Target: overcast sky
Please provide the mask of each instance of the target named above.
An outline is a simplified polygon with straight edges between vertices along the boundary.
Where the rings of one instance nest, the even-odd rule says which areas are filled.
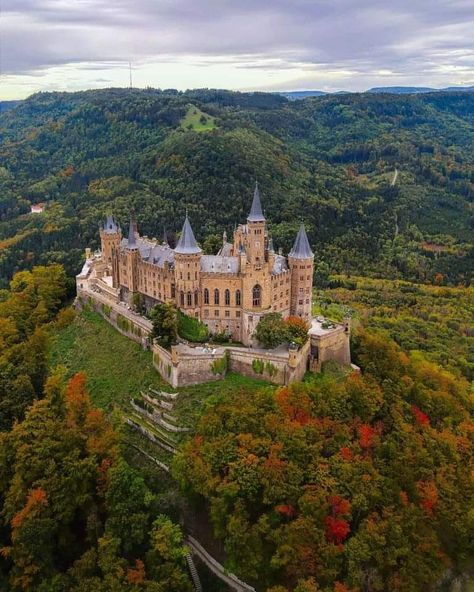
[[[168,88],[218,87],[235,89],[288,90],[315,89],[330,90],[363,90],[372,86],[389,85],[445,86],[474,84],[474,0],[214,0],[0,0],[2,11],[0,18],[1,69],[0,98],[21,98],[40,90],[67,90],[128,85],[128,62],[132,61],[134,86]]]

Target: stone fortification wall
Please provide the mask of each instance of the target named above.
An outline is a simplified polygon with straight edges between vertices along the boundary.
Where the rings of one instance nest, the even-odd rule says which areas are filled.
[[[153,362],[156,369],[164,379],[174,387],[188,386],[222,379],[225,375],[228,365],[226,352],[221,348],[216,349],[216,353],[205,353],[197,351],[192,353],[186,353],[180,350],[180,346],[173,346],[171,352],[154,343],[152,348],[153,350]]]
[[[351,365],[350,348],[350,338],[349,331],[342,325],[339,330],[325,335],[318,336],[312,335],[310,339],[311,347],[311,370],[319,372],[323,363],[332,360],[344,365]]]
[[[78,291],[75,306],[79,309],[88,307],[100,314],[121,333],[146,348],[150,347],[150,340],[149,335],[152,329],[151,322],[135,314],[100,294],[83,291]]]

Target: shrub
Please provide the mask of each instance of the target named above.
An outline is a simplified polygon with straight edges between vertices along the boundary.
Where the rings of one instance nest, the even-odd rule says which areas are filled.
[[[70,307],[60,310],[56,318],[56,325],[58,329],[64,328],[70,325],[74,321],[76,314],[74,309]]]
[[[264,369],[265,367],[265,363],[263,360],[259,359],[254,359],[252,362],[252,368],[256,374],[263,374]]]
[[[226,354],[223,358],[217,359],[212,362],[211,366],[211,370],[214,374],[225,375],[227,370],[228,362],[228,357]]]
[[[226,331],[223,331],[213,334],[212,338],[212,342],[213,341],[217,343],[227,343],[231,341],[231,337]]]
[[[265,365],[265,369],[269,376],[271,377],[275,376],[278,370],[278,369],[273,363],[269,362],[268,361]]]
[[[209,332],[207,326],[196,318],[188,316],[180,311],[177,312],[178,323],[177,330],[179,336],[187,341],[201,343],[208,341],[209,337]]]

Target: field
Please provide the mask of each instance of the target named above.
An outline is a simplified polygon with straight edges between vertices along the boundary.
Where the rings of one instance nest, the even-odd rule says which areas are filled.
[[[197,132],[210,131],[216,128],[215,118],[205,113],[198,108],[190,104],[186,114],[179,124],[182,129],[189,129]]]

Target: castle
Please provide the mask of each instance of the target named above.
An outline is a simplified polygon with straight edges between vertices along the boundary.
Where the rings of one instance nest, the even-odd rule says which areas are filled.
[[[183,312],[204,322],[212,334],[226,334],[234,340],[248,345],[252,344],[254,331],[261,317],[270,312],[278,312],[285,318],[291,315],[311,321],[311,301],[314,259],[303,224],[299,228],[293,247],[287,257],[275,252],[262,208],[259,189],[256,183],[251,208],[246,222],[235,229],[232,243],[228,241],[224,231],[222,247],[216,255],[205,255],[197,243],[187,214],[176,248],[172,249],[165,239],[161,242],[140,236],[135,218],[131,216],[128,238],[123,237],[120,227],[110,214],[100,229],[101,249],[101,269],[97,269],[98,275],[108,281],[110,295],[116,301],[125,301],[132,306],[138,297],[148,309],[159,302],[173,302]]]

